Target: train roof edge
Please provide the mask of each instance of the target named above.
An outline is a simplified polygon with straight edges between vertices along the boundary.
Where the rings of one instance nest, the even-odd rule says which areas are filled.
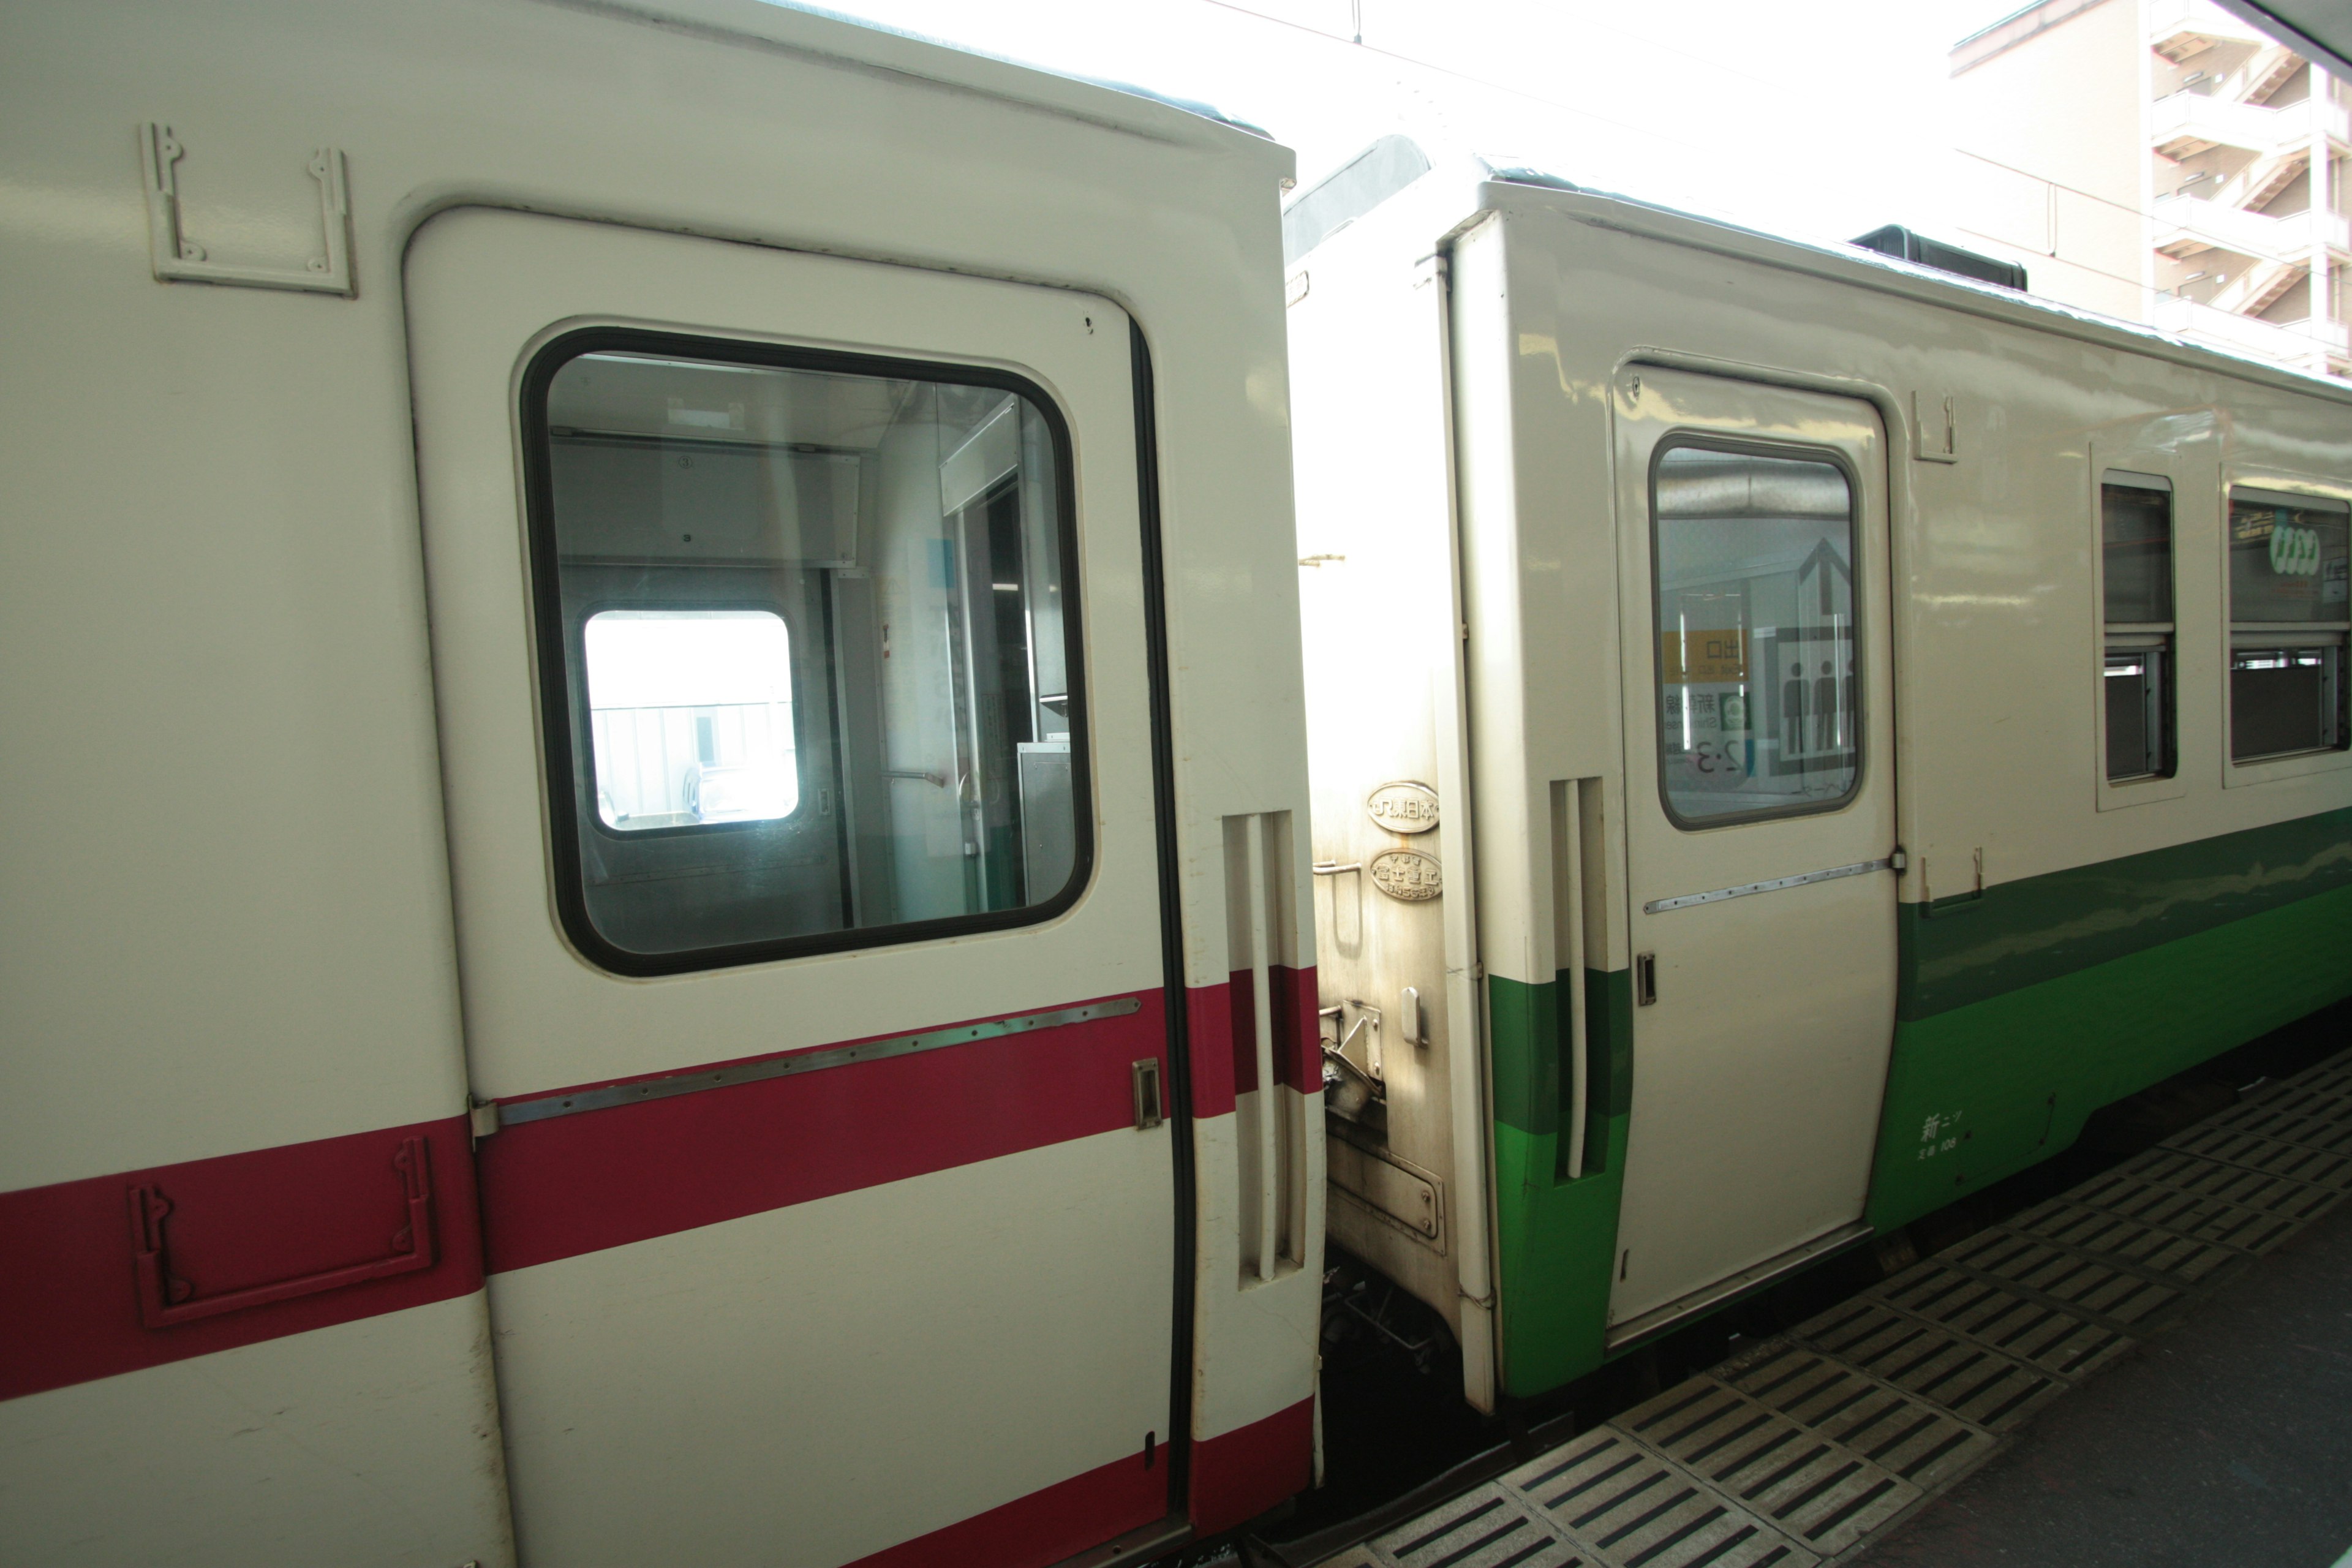
[[[1851,242],[1818,242],[1758,228],[1727,218],[1584,186],[1536,166],[1475,154],[1433,156],[1411,137],[1386,136],[1286,203],[1284,217],[1285,265],[1296,268],[1323,243],[1435,174],[1450,188],[1472,187],[1467,200],[1454,203],[1425,238],[1432,245],[1464,228],[1479,214],[1508,205],[1551,207],[1590,223],[1643,237],[1803,272],[2105,346],[2147,354],[2185,366],[2352,405],[2352,384],[2193,342],[2155,328],[1914,261]]]

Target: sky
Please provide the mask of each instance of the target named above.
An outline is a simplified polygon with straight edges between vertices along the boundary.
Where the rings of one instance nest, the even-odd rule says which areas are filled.
[[[1303,186],[1388,132],[1553,173],[1575,183],[1811,238],[1844,239],[1893,221],[1950,236],[1940,205],[1947,134],[1943,89],[1951,44],[2015,10],[2021,0],[1641,0],[1637,5],[1508,0],[815,0],[825,9],[1061,71],[1139,84],[1164,95],[1202,100],[1265,130],[1296,151]]]

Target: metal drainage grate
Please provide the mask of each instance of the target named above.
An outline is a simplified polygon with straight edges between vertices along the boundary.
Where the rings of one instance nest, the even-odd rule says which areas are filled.
[[[2159,1148],[2140,1155],[2077,1192],[2077,1201],[2113,1207],[2103,1196],[2109,1184],[2136,1181],[2155,1184],[2225,1204],[2284,1215],[2298,1226],[2306,1224],[2337,1202],[2342,1194],[2284,1176],[2221,1163],[2179,1150]]]
[[[1817,1552],[1834,1554],[1918,1499],[1918,1489],[1847,1447],[1709,1378],[1694,1379],[1617,1418],[1613,1425],[1632,1432]]]
[[[1519,1498],[1490,1483],[1446,1503],[1374,1542],[1375,1562],[1402,1568],[1578,1568],[1590,1561],[1538,1518]]]
[[[1873,1292],[1892,1306],[1957,1331],[1996,1350],[2069,1379],[2078,1377],[2124,1348],[2127,1337],[2117,1329],[2095,1322],[2064,1309],[2031,1299],[1995,1281],[1931,1260]]]
[[[2352,1155],[2352,1105],[2326,1100],[2312,1109],[2294,1109],[2263,1102],[2242,1110],[2260,1114],[2232,1114],[2228,1121],[2210,1121],[2199,1131],[2240,1131],[2340,1156]],[[2172,1147],[2189,1147],[2185,1136],[2172,1140]]]
[[[1738,1509],[1676,1466],[1669,1465],[1612,1426],[1603,1426],[1504,1478],[1607,1568],[1810,1568],[1821,1560],[1761,1520]]]
[[[2339,1192],[2352,1187],[2352,1157],[2302,1144],[2284,1142],[2254,1131],[2228,1128],[2200,1127],[2168,1141],[2161,1147]]]
[[[1989,1277],[2123,1332],[2140,1332],[2165,1310],[2183,1301],[2183,1290],[2114,1263],[2061,1248],[2042,1238],[1995,1226],[1969,1239],[1944,1256],[1959,1271]]]
[[[1717,1369],[1733,1386],[1802,1425],[1849,1447],[1906,1482],[1926,1489],[1969,1468],[1990,1453],[1994,1440],[1987,1432],[1811,1349],[1775,1340],[1742,1357],[1737,1368]]]
[[[2251,1251],[2219,1240],[2203,1240],[2109,1211],[2075,1205],[2061,1199],[2042,1205],[2011,1222],[2015,1232],[2038,1237],[2077,1252],[2118,1259],[2135,1269],[2154,1274],[2189,1289],[2218,1282],[2227,1270],[2245,1265]],[[2241,1213],[2258,1228],[2284,1223],[2247,1210]]]
[[[2232,1203],[2179,1185],[2156,1181],[2142,1172],[2120,1172],[2100,1178],[2070,1194],[2066,1201],[2257,1254],[2265,1252],[2333,1204],[2333,1197],[2322,1190],[2256,1176],[2253,1186],[2274,1188],[2275,1208],[2258,1203]],[[2189,1165],[2228,1171],[2201,1161],[2186,1161]]]
[[[1908,1316],[1875,1301],[1863,1300],[1832,1310],[1794,1331],[1796,1335],[1821,1351],[1947,1409],[1969,1423],[1998,1432],[2011,1430],[2067,1385],[2060,1378],[2018,1362],[1945,1329]]]

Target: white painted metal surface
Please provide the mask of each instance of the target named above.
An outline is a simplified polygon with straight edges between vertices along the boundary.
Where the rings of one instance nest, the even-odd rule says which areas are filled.
[[[992,308],[925,350],[1054,364],[1053,394],[1118,413],[1080,421],[1081,513],[1126,527],[1094,590],[1123,654],[1105,674],[1130,734],[1113,757],[1103,881],[1036,949],[1138,990],[1161,984],[1135,636],[1143,617],[1126,319],[1152,343],[1167,598],[1184,994],[1225,984],[1224,892],[1213,848],[1223,816],[1304,809],[1275,196],[1290,155],[1261,139],[1162,104],[752,0],[574,5],[520,0],[341,12],[254,0],[195,13],[104,5],[0,19],[0,326],[8,359],[0,713],[12,735],[77,735],[70,788],[33,746],[0,751],[14,797],[51,803],[8,835],[0,1014],[11,1089],[0,1115],[0,1194],[464,1116],[468,1089],[544,1087],[709,1058],[696,1038],[822,1041],[1066,1003],[972,942],[937,950],[935,970],[880,958],[861,997],[806,994],[781,1026],[758,983],[610,982],[553,943],[534,785],[487,827],[461,808],[444,833],[441,721],[460,786],[477,777],[465,728],[483,709],[436,710],[415,489],[418,425],[450,436],[409,379],[410,330],[588,282],[528,257],[457,309],[411,316],[404,267],[450,209],[525,209],[585,224],[614,246],[704,247],[765,278],[865,258],[919,294],[1034,298],[1073,346],[1031,353]],[[0,1414],[15,1474],[6,1533],[98,1562],[512,1562],[483,1293],[455,1300],[9,1400]],[[961,1453],[977,1491],[903,1489],[887,1530],[870,1508],[842,1511],[838,1550],[935,1526],[1104,1447],[1143,1442],[1129,1406],[1167,1399],[1172,1226],[1109,1237],[982,1166],[993,1207],[942,1264],[1055,1293],[1099,1265],[1160,1289],[1138,1328],[979,1320],[1017,1370],[1052,1326],[1059,1350],[1150,1368],[1087,1407],[1030,1389],[1031,1426]],[[1234,1116],[1218,1108],[1194,1126],[1193,1436],[1219,1440],[1312,1397],[1320,1140],[1298,1147],[1299,1267],[1244,1291]],[[480,611],[497,625],[519,616],[509,340],[488,348],[465,505],[507,520]],[[877,1411],[973,1348],[898,1302],[846,1348]],[[140,133],[167,125],[179,232],[226,273],[160,283]],[[467,672],[529,752],[529,671],[509,645]],[[503,943],[543,993],[474,975],[474,943]],[[449,870],[461,903],[505,921],[469,930],[464,1007]],[[717,1323],[667,1348],[711,1377]],[[208,1389],[271,1390],[234,1420]],[[1107,963],[1101,922],[1150,938]],[[483,777],[515,782],[536,763],[505,752]],[[1311,966],[1312,934],[1289,931],[1274,948]],[[669,1429],[680,1465],[696,1454],[690,1412]],[[1162,1162],[1175,1132],[1118,1133]],[[1008,1212],[1021,1233],[992,1253],[982,1244]],[[893,1253],[877,1300],[916,1268]]]
[[[1789,886],[1766,898],[1680,903],[1691,892],[1884,861],[1894,842],[1895,778],[1887,721],[1893,710],[1884,441],[1870,405],[1721,379],[1638,368],[1617,380],[1616,461],[1623,652],[1630,941],[1637,954],[1654,955],[1656,1001],[1635,1013],[1633,1121],[1610,1308],[1612,1331],[1622,1331],[1860,1218],[1875,1145],[1895,1004],[1895,879],[1883,869]],[[1668,763],[1660,705],[1705,689],[1696,663],[1701,635],[1659,621],[1657,562],[1671,562],[1652,511],[1662,453],[1691,440],[1735,444],[1738,451],[1845,463],[1852,510],[1852,607],[1841,617],[1860,667],[1861,771],[1847,797],[1811,773],[1786,782],[1823,795],[1826,810],[1801,801],[1763,820],[1677,818],[1668,801],[1735,803],[1745,795],[1685,793],[1682,773],[1710,765],[1782,785],[1769,771],[1797,748],[1783,733],[1770,753],[1727,759],[1704,746],[1765,748],[1766,742],[1692,741],[1689,761]],[[1791,627],[1743,623],[1738,647],[1723,657],[1756,685],[1780,685],[1778,669],[1759,679],[1751,670]],[[1749,565],[1744,535],[1725,534],[1723,574]],[[1807,697],[1813,695],[1822,645],[1800,641]],[[1737,516],[1678,527],[1756,531],[1772,527]],[[1832,712],[1791,714],[1811,730],[1854,712],[1850,700]],[[1692,667],[1661,672],[1670,641]],[[1744,613],[1772,616],[1759,588]],[[1740,732],[1692,725],[1685,737]]]

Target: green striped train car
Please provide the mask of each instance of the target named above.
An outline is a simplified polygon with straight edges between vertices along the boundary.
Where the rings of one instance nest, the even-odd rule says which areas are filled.
[[[1453,167],[1393,137],[1290,205],[1286,237],[1333,1237],[1442,1313],[1464,1350],[1465,1396],[1481,1409],[1560,1385],[1652,1336],[1861,1238],[1897,1227],[2067,1147],[2094,1110],[2352,992],[2352,765],[2346,702],[2352,389],[1852,248],[1811,247],[1476,163]]]

